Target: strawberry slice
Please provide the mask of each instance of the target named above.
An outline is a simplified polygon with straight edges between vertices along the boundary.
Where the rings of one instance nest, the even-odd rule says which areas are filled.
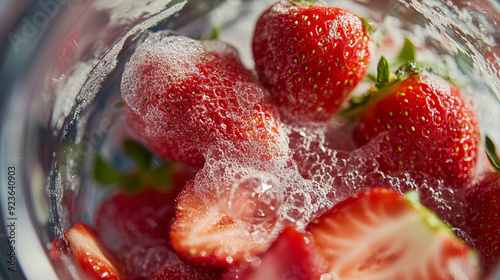
[[[313,236],[316,244],[321,253],[329,263],[328,272],[333,279],[477,279],[478,265],[476,254],[452,233],[434,214],[420,204],[416,198],[416,192],[411,192],[404,196],[388,189],[377,187],[353,196],[337,205],[310,224],[308,229]]]
[[[245,263],[238,268],[231,270],[225,274],[223,279],[227,280],[234,279],[248,280],[271,279],[290,279],[299,280],[320,279],[322,273],[326,268],[325,262],[320,259],[317,250],[308,237],[304,234],[291,227],[287,227],[270,247],[267,251],[259,256],[260,264],[256,268],[249,263]]]
[[[170,231],[171,243],[181,259],[196,266],[207,267],[217,270],[244,261],[262,251],[267,247],[271,237],[260,238],[251,232],[248,222],[237,217],[228,215],[223,205],[220,201],[217,187],[228,182],[209,182],[200,180],[205,175],[202,169],[195,178],[188,183],[177,199],[175,219]]]
[[[94,279],[122,279],[120,271],[121,267],[113,254],[104,246],[94,230],[90,227],[82,223],[78,223],[73,227],[65,232],[64,236],[67,242],[68,248],[70,253],[75,259],[84,272]]]

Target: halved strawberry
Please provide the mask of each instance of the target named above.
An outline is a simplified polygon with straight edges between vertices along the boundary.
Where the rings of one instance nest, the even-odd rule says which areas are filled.
[[[271,279],[318,280],[326,269],[326,263],[319,256],[316,248],[308,237],[304,234],[291,227],[287,227],[265,253],[259,254],[257,265],[252,265],[254,262],[245,263],[240,267],[232,269],[225,274],[223,279],[229,280],[234,279],[248,280]]]
[[[477,279],[478,267],[476,254],[452,233],[450,229],[433,214],[419,203],[415,192],[411,192],[404,196],[388,189],[378,187],[358,194],[336,205],[330,210],[311,223],[308,227],[321,254],[329,263],[328,272],[333,279],[425,279],[429,280],[440,279]]]
[[[94,279],[122,279],[121,274],[121,264],[117,261],[115,256],[104,246],[94,230],[90,227],[82,223],[77,223],[75,226],[65,232],[64,237],[67,243],[69,251],[84,272]]]
[[[231,216],[220,199],[219,189],[223,189],[231,182],[203,180],[204,172],[203,168],[195,178],[188,183],[177,199],[175,219],[170,231],[171,241],[180,258],[193,265],[217,269],[224,268],[251,258],[266,248],[272,236],[260,236],[251,231],[250,223],[235,216],[249,213],[243,209],[243,205],[235,206],[234,212],[239,214]]]

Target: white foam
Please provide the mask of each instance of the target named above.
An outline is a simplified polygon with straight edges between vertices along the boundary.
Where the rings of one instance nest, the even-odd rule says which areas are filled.
[[[145,97],[140,94],[142,87],[148,86],[160,94],[165,94],[161,84],[157,83],[153,83],[143,84],[145,80],[137,73],[142,74],[144,65],[147,64],[155,63],[169,67],[168,71],[172,78],[177,78],[182,79],[191,73],[197,71],[195,65],[200,62],[204,52],[202,44],[200,42],[181,36],[169,36],[170,32],[162,31],[160,32],[150,33],[144,42],[138,46],[126,66],[123,74],[121,87],[122,97],[127,104],[133,109],[139,107]],[[155,106],[151,106],[144,110],[134,110],[136,114],[142,115],[146,114],[143,119],[155,121],[161,119],[164,114],[161,110],[157,110]],[[150,80],[164,80],[163,73],[154,71],[151,76]]]

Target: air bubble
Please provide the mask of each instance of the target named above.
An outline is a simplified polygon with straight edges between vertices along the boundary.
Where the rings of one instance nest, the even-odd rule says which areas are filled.
[[[253,224],[263,224],[277,219],[279,209],[281,205],[283,196],[280,184],[276,177],[266,172],[256,172],[245,176],[233,183],[229,189],[222,190],[221,194],[226,214],[234,218]]]

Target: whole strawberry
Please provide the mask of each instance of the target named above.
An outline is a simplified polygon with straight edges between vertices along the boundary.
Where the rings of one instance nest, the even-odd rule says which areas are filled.
[[[228,143],[260,158],[266,158],[275,150],[279,135],[275,118],[264,101],[267,94],[259,85],[252,73],[243,66],[235,49],[227,44],[216,41],[199,41],[179,36],[169,36],[163,33],[153,33],[138,47],[128,63],[124,72],[121,86],[122,96],[126,104],[126,118],[132,134],[157,154],[169,160],[181,161],[194,166],[201,166],[204,162],[204,153],[213,146]]]
[[[468,226],[467,231],[472,240],[475,249],[479,251],[484,272],[487,273],[491,272],[500,265],[500,161],[494,152],[494,145],[492,152],[488,154],[496,170],[486,173],[480,181],[471,188],[466,197],[466,222]],[[492,147],[492,141],[488,146]]]
[[[269,88],[274,102],[286,116],[294,115],[307,116],[314,120],[326,120],[335,114],[352,89],[362,80],[366,73],[370,57],[370,40],[365,26],[359,17],[343,9],[324,6],[314,1],[279,1],[266,10],[260,17],[256,24],[252,47],[257,71],[262,84]]]
[[[443,180],[450,186],[457,187],[470,180],[477,160],[477,156],[479,140],[478,135],[478,127],[473,112],[458,90],[447,81],[437,75],[425,73],[412,75],[401,81],[382,88],[366,106],[360,115],[354,134],[355,142],[359,145],[364,145],[373,140],[379,150],[377,159],[383,172],[394,174],[401,174],[408,173],[416,179],[429,178]]]

